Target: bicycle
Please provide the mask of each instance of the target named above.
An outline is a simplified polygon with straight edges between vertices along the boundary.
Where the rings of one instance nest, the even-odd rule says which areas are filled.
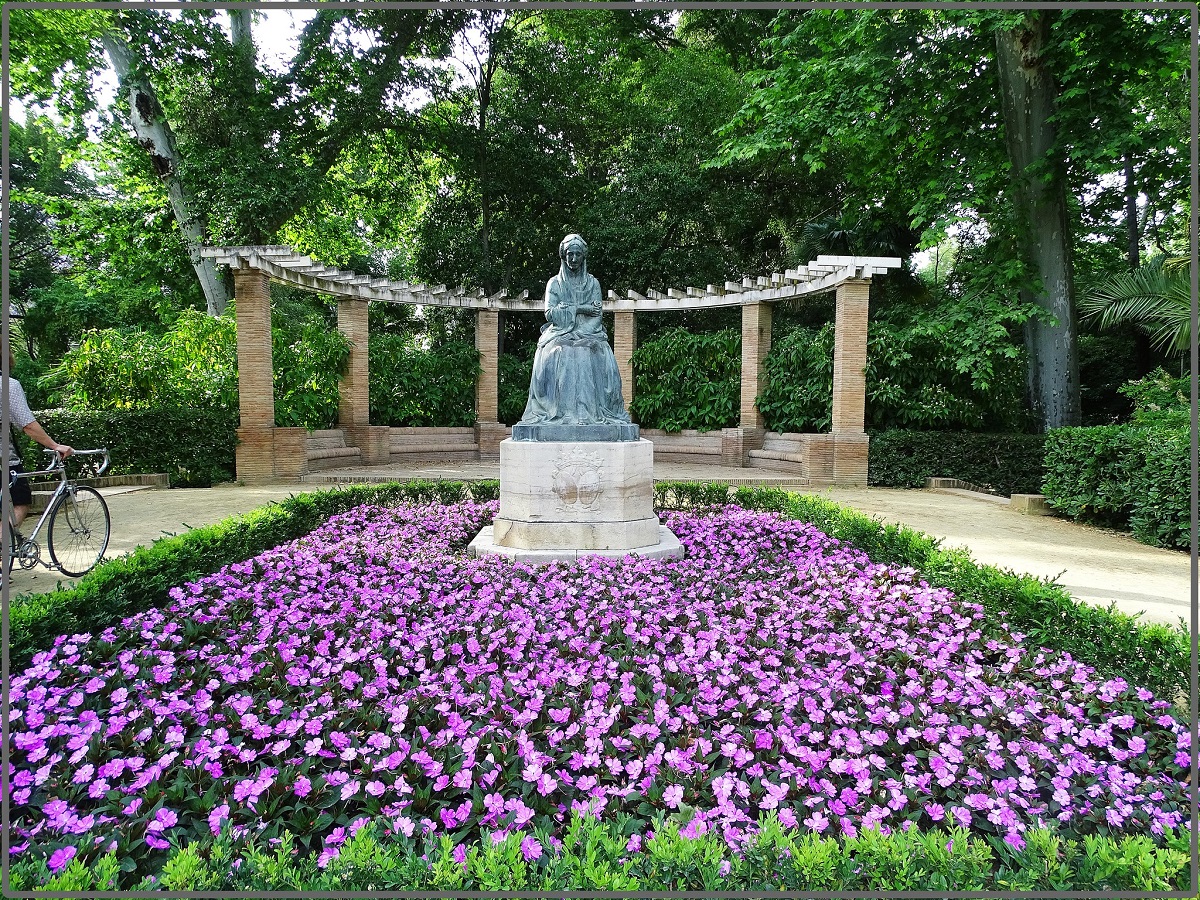
[[[111,530],[111,520],[107,505],[100,493],[93,487],[76,484],[68,479],[64,458],[53,450],[44,450],[54,457],[46,469],[18,474],[13,479],[56,474],[60,475],[59,483],[28,537],[22,536],[10,514],[9,523],[11,572],[13,565],[28,570],[40,563],[51,569],[72,577],[84,575],[98,564],[107,548]],[[108,449],[74,451],[73,456],[104,456],[95,474],[99,476],[108,469],[110,461]],[[36,543],[43,526],[46,526],[46,542],[50,562],[43,562],[40,546]]]

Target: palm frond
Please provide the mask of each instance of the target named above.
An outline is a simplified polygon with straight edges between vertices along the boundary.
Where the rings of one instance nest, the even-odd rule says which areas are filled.
[[[1096,289],[1078,305],[1084,318],[1095,318],[1100,328],[1109,328],[1124,322],[1135,324],[1146,330],[1154,344],[1161,348],[1185,353],[1190,345],[1190,324],[1191,306],[1190,273],[1187,265],[1180,267],[1174,258],[1157,257],[1136,271],[1116,276]]]

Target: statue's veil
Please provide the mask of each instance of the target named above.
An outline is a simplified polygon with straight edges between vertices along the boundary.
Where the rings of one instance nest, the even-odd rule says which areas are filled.
[[[589,282],[587,267],[587,244],[579,234],[568,234],[559,245],[560,267],[559,275],[564,286],[571,291],[572,297],[577,303],[586,301],[586,292]],[[573,244],[577,244],[583,250],[583,257],[578,275],[572,274],[565,261],[567,250]]]

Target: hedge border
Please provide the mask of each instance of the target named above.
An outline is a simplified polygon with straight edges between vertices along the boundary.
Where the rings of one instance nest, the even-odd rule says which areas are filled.
[[[258,847],[252,839],[233,842],[227,834],[172,848],[161,870],[124,889],[142,891],[268,891],[283,888],[313,893],[357,891],[550,891],[573,890],[628,891],[853,891],[876,897],[880,891],[1037,891],[1036,896],[1068,890],[1186,892],[1190,884],[1190,846],[1186,828],[1165,833],[1161,847],[1144,835],[1093,836],[1064,840],[1049,828],[1026,831],[1026,846],[1018,852],[994,836],[980,837],[962,828],[898,831],[886,835],[867,829],[852,838],[827,837],[783,827],[774,812],[760,819],[760,830],[739,858],[712,831],[684,838],[681,817],[660,818],[639,852],[629,852],[623,820],[584,820],[573,814],[559,849],[552,846],[544,832],[510,834],[497,845],[485,839],[468,847],[460,863],[449,836],[404,839],[376,836],[382,823],[378,818],[351,836],[323,871],[314,856],[292,857],[287,839],[276,848]],[[104,891],[119,887],[122,873],[114,852],[85,867],[77,857],[62,873],[52,877],[44,861],[14,863],[13,890]],[[526,861],[520,845],[531,836],[544,848],[541,858]]]
[[[732,499],[747,509],[777,512],[810,523],[831,536],[854,545],[876,563],[914,568],[931,586],[949,588],[958,598],[983,605],[994,631],[1002,621],[1047,649],[1063,651],[1107,676],[1122,677],[1166,699],[1177,700],[1189,691],[1191,673],[1190,636],[1183,627],[1141,622],[1111,606],[1102,608],[1078,602],[1050,579],[1041,579],[974,562],[964,549],[941,550],[939,541],[905,526],[891,525],[822,498],[765,487],[738,487]],[[171,588],[310,533],[333,515],[366,503],[484,500],[497,498],[500,484],[496,482],[425,481],[349,486],[295,495],[244,514],[159,541],[99,566],[74,586],[39,595],[22,595],[10,601],[10,661],[13,671],[29,663],[36,652],[51,647],[58,635],[100,632],[123,618],[166,603]],[[705,507],[730,497],[728,484],[661,482],[655,486],[655,502],[661,508]]]

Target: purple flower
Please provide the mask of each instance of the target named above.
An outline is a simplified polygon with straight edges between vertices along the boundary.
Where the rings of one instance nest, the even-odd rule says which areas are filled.
[[[525,836],[521,842],[520,849],[525,860],[528,861],[533,861],[541,857],[543,852],[542,846],[537,840],[530,836]]]
[[[57,873],[63,870],[76,855],[77,849],[73,846],[67,846],[55,851],[50,857],[48,865],[51,872]]]

